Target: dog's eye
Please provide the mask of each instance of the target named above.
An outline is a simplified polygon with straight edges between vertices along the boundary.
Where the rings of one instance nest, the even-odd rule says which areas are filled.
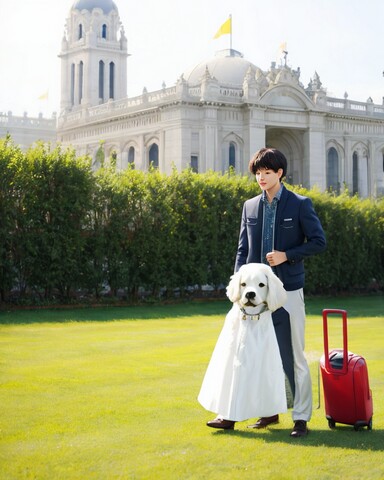
[[[259,283],[259,287],[263,287],[266,285],[263,283]]]
[[[242,287],[245,287],[246,285],[245,281],[244,283],[243,281],[241,284]]]

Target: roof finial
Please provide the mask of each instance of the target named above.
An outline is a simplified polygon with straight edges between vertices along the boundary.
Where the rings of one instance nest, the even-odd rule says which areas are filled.
[[[282,52],[284,55],[284,65],[286,68],[287,64],[287,58],[288,52],[287,50],[283,50],[283,52]]]

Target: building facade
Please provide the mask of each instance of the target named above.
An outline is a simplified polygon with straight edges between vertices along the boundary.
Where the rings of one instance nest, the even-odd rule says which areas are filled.
[[[288,159],[287,182],[310,188],[316,185],[322,190],[329,189],[339,192],[345,188],[363,197],[384,195],[384,105],[374,104],[370,98],[365,102],[351,101],[346,94],[342,99],[329,97],[316,71],[306,87],[301,83],[299,67],[296,71],[288,66],[286,60],[277,66],[274,61],[268,71],[264,71],[246,59],[237,50],[225,50],[187,70],[177,79],[174,86],[151,92],[144,90],[140,96],[127,98],[127,41],[116,3],[110,0],[77,0],[71,6],[61,49],[61,102],[57,125],[57,140],[63,145],[75,148],[78,155],[89,154],[95,169],[112,159],[120,169],[126,169],[130,163],[137,169],[147,170],[152,166],[168,174],[174,168],[180,169],[191,168],[199,172],[210,170],[225,172],[231,167],[239,173],[246,173],[249,159],[260,147],[269,146],[280,149]]]
[[[21,148],[21,150],[26,151],[34,143],[40,140],[46,143],[55,144],[57,135],[56,128],[57,120],[55,112],[51,118],[44,118],[42,114],[37,117],[29,117],[26,111],[23,116],[15,116],[10,110],[6,113],[0,112],[0,138],[4,138],[9,134],[12,138],[13,142]]]

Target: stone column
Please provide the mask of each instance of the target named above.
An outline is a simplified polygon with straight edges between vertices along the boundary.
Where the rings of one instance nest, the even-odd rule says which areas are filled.
[[[221,171],[221,149],[218,148],[218,142],[217,127],[213,125],[205,125],[205,162],[206,166],[205,171],[210,170]]]
[[[145,145],[144,136],[145,135],[140,135],[138,139],[139,151],[138,150],[137,160],[135,157],[135,164],[137,169],[140,170],[144,171],[148,171],[148,165],[146,162],[146,154],[147,154]]]
[[[241,166],[241,173],[248,173],[248,164],[255,152],[266,146],[266,131],[264,115],[264,110],[252,107],[250,107],[248,114],[248,118],[245,118],[244,123],[244,149],[243,162]]]
[[[368,173],[368,195],[375,197],[376,195],[377,187],[376,185],[377,181],[376,164],[375,159],[376,157],[375,144],[370,138],[368,141],[368,157],[367,161]]]
[[[344,173],[342,177],[341,176],[341,181],[345,184],[349,191],[349,192],[353,192],[353,153],[351,150],[351,142],[350,137],[346,136],[343,138],[344,142],[344,157],[343,161],[344,165]]]
[[[221,150],[218,144],[218,136],[217,113],[217,108],[205,107],[204,124],[204,135],[205,139],[204,143],[205,147],[204,153],[205,161],[205,167],[204,172],[211,169],[217,171],[221,171]]]
[[[316,185],[322,190],[326,190],[326,157],[324,132],[310,128],[304,133],[304,147],[303,170],[303,186],[306,188],[311,188]]]
[[[166,165],[165,144],[165,133],[163,129],[159,134],[159,171],[166,174],[170,173],[170,166]]]
[[[367,153],[365,149],[364,150],[359,148],[357,152],[358,156],[358,190],[359,194],[362,198],[366,198],[368,195],[368,162]]]

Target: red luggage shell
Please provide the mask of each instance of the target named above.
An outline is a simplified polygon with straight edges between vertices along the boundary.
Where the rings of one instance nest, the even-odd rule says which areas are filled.
[[[323,384],[326,417],[330,428],[334,428],[336,423],[353,425],[356,430],[366,425],[370,431],[372,427],[373,404],[372,393],[369,387],[368,371],[366,362],[364,358],[348,351],[347,330],[347,311],[338,309],[323,309],[324,354],[319,361]],[[329,351],[328,342],[328,314],[335,314],[342,315],[343,329],[343,348]]]

